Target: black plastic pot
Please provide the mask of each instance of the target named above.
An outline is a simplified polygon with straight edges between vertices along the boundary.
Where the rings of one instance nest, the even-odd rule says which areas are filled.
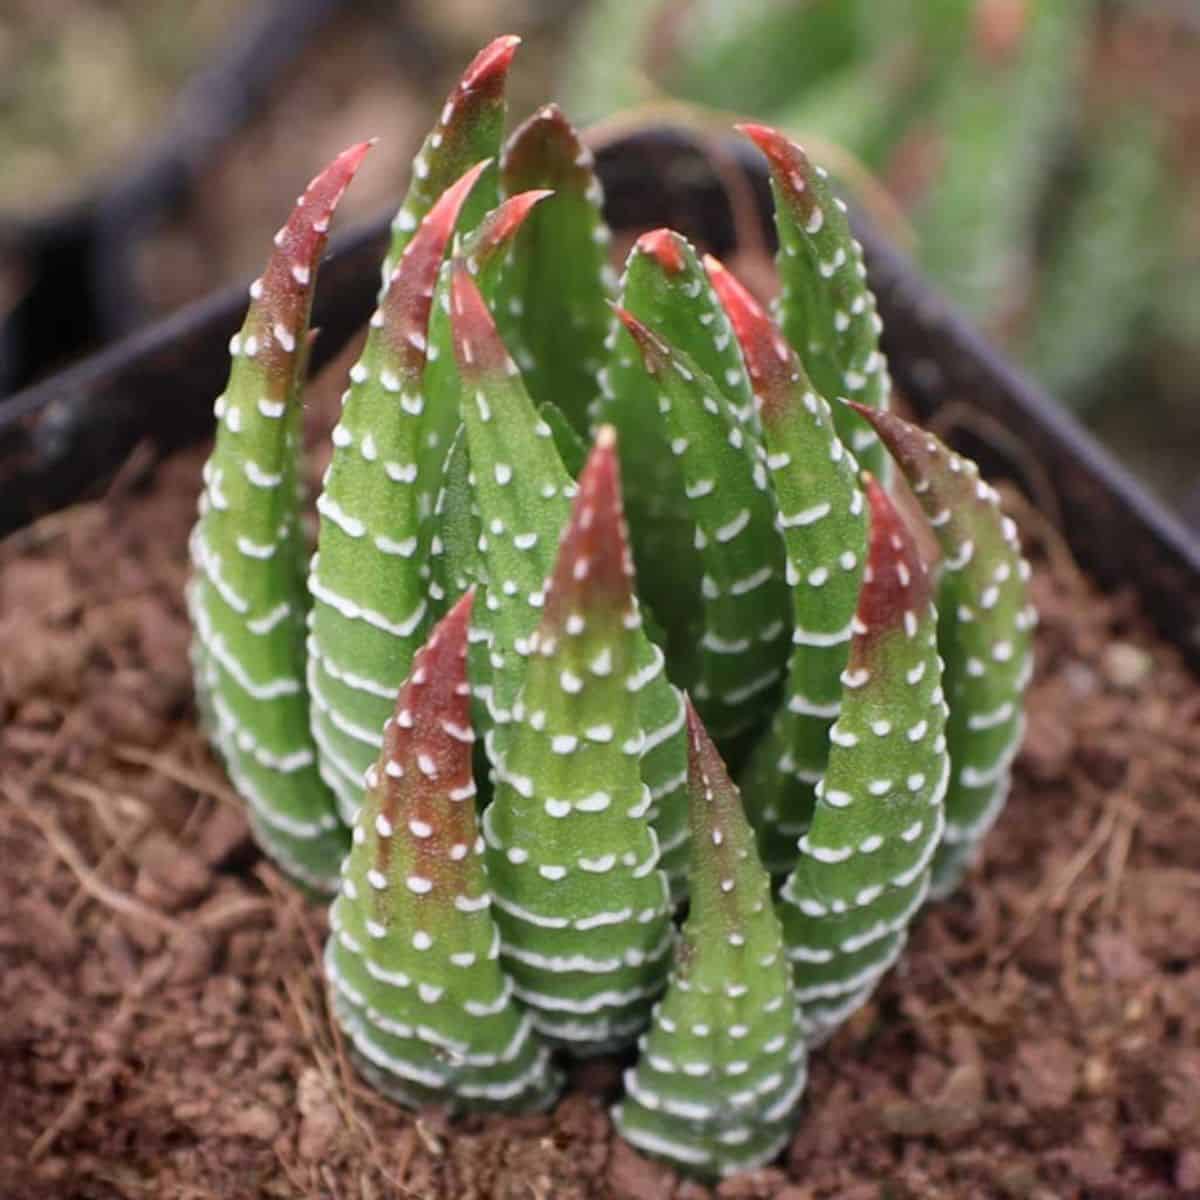
[[[1164,635],[1200,667],[1200,542],[1063,410],[996,353],[876,232],[860,223],[870,274],[885,324],[885,346],[896,382],[924,420],[935,421],[994,478],[1013,478],[1060,528],[1080,562],[1105,586],[1132,585]],[[160,454],[202,438],[212,429],[211,405],[228,371],[226,343],[241,322],[247,300],[244,285],[222,291],[56,376],[0,403],[0,535],[96,491],[138,443],[149,441]],[[764,166],[739,142],[722,146],[723,173],[716,172],[706,150],[685,133],[656,128],[618,139],[597,151],[612,226],[619,231],[669,224],[723,256],[735,249],[735,223],[730,199],[728,167],[738,172],[769,239],[769,198]],[[338,237],[319,282],[312,323],[322,331],[312,359],[315,370],[329,360],[368,317],[375,297],[388,220],[384,217]]]

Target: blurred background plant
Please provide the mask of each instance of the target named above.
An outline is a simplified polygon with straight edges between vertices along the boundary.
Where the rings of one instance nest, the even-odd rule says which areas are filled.
[[[1193,0],[595,0],[444,0],[436,5],[374,0],[264,0],[249,8],[232,0],[12,0],[0,22],[0,332],[31,288],[30,228],[135,172],[163,137],[194,128],[193,114],[209,93],[194,86],[204,67],[235,52],[272,18],[307,30],[259,94],[241,103],[230,137],[201,143],[187,183],[149,213],[118,208],[109,225],[138,228],[126,271],[136,304],[108,298],[93,337],[110,338],[256,268],[261,239],[273,229],[272,181],[302,177],[309,165],[363,135],[384,135],[374,161],[345,205],[350,221],[391,205],[421,133],[421,116],[480,38],[505,29],[525,38],[516,119],[549,90],[564,94],[573,120],[613,122],[618,111],[634,109],[635,119],[727,128],[729,113],[767,119],[807,143],[840,177],[839,183],[982,326],[1167,498],[1200,525],[1195,463],[1200,424],[1200,9]],[[0,391],[24,381],[0,363]],[[262,55],[245,61],[242,74],[264,73]]]
[[[954,301],[1061,400],[1091,424],[1164,494],[1200,518],[1195,466],[1200,420],[1196,381],[1200,352],[1200,10],[1192,0],[819,0],[764,0],[749,6],[712,0],[595,0],[571,49],[566,75],[567,102],[584,121],[602,118],[619,108],[672,111],[671,100],[694,106],[693,120],[711,108],[761,116],[810,144]],[[876,183],[899,207],[879,204]]]

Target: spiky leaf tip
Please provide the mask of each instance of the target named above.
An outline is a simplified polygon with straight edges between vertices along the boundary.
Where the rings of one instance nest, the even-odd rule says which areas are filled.
[[[616,312],[633,338],[658,389],[657,406],[664,429],[669,432],[695,525],[695,543],[704,569],[698,598],[704,614],[704,632],[686,662],[672,664],[682,682],[690,684],[693,697],[715,736],[728,737],[750,726],[762,712],[783,672],[782,653],[791,623],[784,573],[784,545],[775,524],[775,508],[765,467],[719,388],[692,360],[624,309]]]
[[[450,300],[451,258],[442,262],[431,308],[424,380],[425,401],[418,465],[420,484],[418,500],[424,519],[422,542],[428,544],[434,527],[429,520],[441,480],[440,471],[456,431],[461,425],[461,382],[454,353]],[[456,238],[452,258],[462,258],[486,301],[491,302],[506,266],[515,236],[535,205],[553,193],[543,188],[512,196],[486,215],[477,227]]]
[[[843,449],[826,400],[818,395],[793,348],[750,293],[717,260],[708,257],[705,264],[737,335],[758,406],[767,464],[778,506],[777,523],[785,542],[793,621],[792,646],[784,699],[741,776],[742,794],[769,872],[783,874],[795,866],[798,840],[811,821],[816,785],[824,774],[829,752],[828,731],[841,706],[841,673],[847,662],[854,615],[866,556],[867,516],[853,455]]]
[[[510,269],[499,287],[497,314],[507,342],[511,346],[535,401],[556,403],[579,432],[588,431],[589,413],[599,392],[598,375],[604,362],[604,343],[609,324],[608,301],[612,297],[613,277],[608,261],[609,231],[602,214],[603,192],[595,172],[593,154],[558,107],[547,104],[516,129],[506,145],[502,167],[502,185],[507,194],[531,188],[552,188],[555,194],[532,215],[519,234]]]
[[[909,925],[927,894],[931,864],[942,835],[949,768],[945,730],[947,710],[942,688],[931,580],[913,537],[880,484],[868,476],[866,486],[870,515],[869,555],[855,619],[840,714],[831,729],[828,768],[819,786],[811,827],[799,842],[800,858],[780,893],[780,912],[797,986],[797,998],[816,1038],[824,1037],[864,1002],[903,947]]]
[[[463,206],[486,165],[476,164],[431,209],[401,256],[380,306],[371,319],[367,340],[359,360],[352,368],[340,418],[332,433],[333,455],[317,504],[319,519],[318,552],[312,560],[308,586],[313,598],[308,645],[308,686],[322,775],[336,794],[343,819],[350,825],[360,804],[362,773],[378,754],[383,723],[429,623],[427,588],[428,564],[421,552],[419,453],[425,400],[422,384],[432,292],[442,258]]]
[[[1024,731],[1023,695],[1033,670],[1032,635],[1037,616],[1028,596],[1029,565],[1022,557],[1015,523],[1000,511],[996,490],[981,479],[976,463],[948,449],[940,440],[892,414],[862,412],[874,424],[918,498],[938,540],[944,560],[938,594],[938,643],[944,662],[944,685],[950,708],[947,730],[952,774],[946,798],[946,831],[934,863],[931,892],[940,897],[952,892],[1002,810],[1009,790],[1011,765]]]
[[[368,773],[366,797],[354,829],[352,849],[343,866],[341,891],[332,908],[326,966],[335,1011],[363,1069],[376,1085],[405,1104],[446,1103],[458,1108],[541,1109],[553,1099],[558,1082],[529,1017],[516,1002],[498,960],[499,942],[493,919],[475,812],[466,658],[467,630],[473,595],[469,592],[434,630],[416,656],[387,724],[380,757]]]
[[[400,257],[422,220],[439,198],[470,166],[487,159],[490,163],[484,178],[462,212],[463,227],[472,229],[499,200],[498,168],[505,113],[505,91],[509,68],[521,39],[510,34],[494,39],[478,53],[447,98],[438,118],[413,162],[413,172],[408,192],[391,225],[391,242],[383,265],[382,280],[385,291]]]
[[[687,708],[691,837],[690,910],[678,944],[668,990],[655,1009],[635,1067],[626,1073],[626,1097],[614,1110],[614,1120],[623,1137],[640,1148],[703,1176],[719,1176],[759,1166],[776,1157],[791,1135],[806,1077],[805,1037],[779,921],[772,906],[770,882],[755,849],[754,835],[720,756],[689,701]]]
[[[247,809],[258,841],[291,875],[322,890],[332,890],[345,841],[331,797],[318,774],[303,680],[304,590],[296,458],[300,434],[299,393],[307,351],[309,314],[317,269],[334,209],[370,146],[364,142],[345,151],[312,181],[275,239],[275,251],[250,289],[251,303],[241,331],[232,338],[230,378],[214,409],[218,423],[215,448],[205,466],[199,518],[190,539],[193,574],[188,590],[197,692],[213,740]]]
[[[776,262],[781,286],[779,317],[782,329],[805,364],[818,392],[831,401],[845,395],[874,409],[888,408],[892,382],[878,341],[882,327],[873,293],[868,286],[861,246],[851,232],[844,202],[835,194],[824,168],[811,162],[804,150],[778,131],[762,124],[746,123],[736,127],[756,144],[768,160],[780,247]],[[836,429],[862,466],[886,482],[889,463],[872,428],[841,407],[833,413]]]
[[[519,996],[534,1012],[537,1026],[547,1036],[581,1054],[601,1052],[629,1042],[645,1024],[651,1003],[664,984],[672,938],[667,880],[659,868],[658,842],[649,820],[651,797],[639,770],[645,740],[630,693],[640,619],[632,591],[632,564],[624,528],[613,432],[603,428],[583,472],[546,595],[543,618],[528,642],[524,681],[508,729],[493,731],[496,793],[483,822],[504,962]]]

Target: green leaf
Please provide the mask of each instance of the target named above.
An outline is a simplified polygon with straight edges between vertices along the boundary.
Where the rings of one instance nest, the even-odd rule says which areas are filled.
[[[867,490],[871,522],[868,561],[856,615],[840,715],[830,732],[831,748],[809,832],[800,840],[800,859],[780,894],[780,910],[801,1006],[819,1041],[863,1003],[903,948],[909,924],[927,896],[931,863],[944,829],[943,801],[950,771],[944,730],[947,710],[942,688],[931,580],[913,537],[879,484],[868,477]]]
[[[368,772],[367,793],[355,826],[352,850],[343,868],[341,891],[333,906],[325,963],[336,1015],[368,1077],[383,1091],[413,1108],[433,1102],[504,1111],[545,1108],[553,1099],[560,1081],[496,957],[497,939],[475,814],[465,643],[472,598],[468,593],[446,617],[414,657],[411,672],[400,691],[377,764]]]
[[[874,297],[868,285],[861,246],[851,233],[843,201],[832,191],[825,169],[812,163],[805,152],[779,132],[764,125],[745,124],[738,127],[768,157],[780,248],[776,261],[782,291],[779,303],[780,326],[800,357],[818,393],[830,401],[845,395],[875,409],[887,409],[892,384],[879,343],[882,327]],[[887,460],[872,429],[851,412],[840,408],[834,414],[834,424],[842,441],[852,450],[860,465],[886,481]]]
[[[620,1135],[637,1147],[698,1174],[720,1176],[760,1166],[774,1158],[791,1137],[806,1076],[805,1030],[794,999],[791,968],[784,952],[781,924],[772,907],[770,881],[755,851],[754,835],[721,759],[689,703],[689,779],[692,859],[689,914],[680,938],[666,995],[656,1007],[635,1068],[625,1073],[625,1099],[612,1110]]]
[[[393,271],[423,219],[444,192],[470,168],[486,159],[489,164],[475,191],[466,201],[461,216],[462,228],[471,229],[499,202],[498,168],[505,113],[505,91],[509,66],[521,39],[510,35],[494,39],[475,57],[447,99],[437,121],[414,160],[412,180],[404,200],[392,222],[390,246],[383,265],[383,288],[386,292]]]
[[[841,674],[847,663],[854,615],[866,556],[866,511],[852,460],[837,437],[828,403],[816,393],[796,354],[748,291],[711,257],[706,264],[736,333],[757,398],[768,467],[779,511],[777,521],[785,542],[792,609],[792,646],[784,699],[757,745],[741,778],[743,796],[768,870],[777,875],[791,870],[796,863],[798,841],[811,822],[816,787],[825,770],[829,751],[828,731],[841,706]]]
[[[947,731],[952,776],[945,800],[947,829],[934,863],[932,893],[940,898],[953,890],[1003,808],[1009,790],[1011,765],[1024,732],[1024,692],[1033,670],[1032,635],[1037,616],[1028,596],[1029,565],[1021,558],[1015,523],[999,511],[997,491],[981,480],[976,464],[948,449],[939,439],[889,413],[871,418],[920,502],[944,555],[939,593],[938,645],[945,663],[943,683],[950,707]]]
[[[626,311],[617,312],[633,338],[658,389],[657,405],[663,427],[669,434],[695,524],[695,543],[704,569],[700,594],[705,628],[688,661],[674,666],[716,736],[728,737],[750,726],[767,706],[783,673],[782,653],[789,631],[788,595],[784,579],[784,553],[764,463],[720,389],[695,363]]]
[[[640,619],[632,589],[632,563],[624,534],[613,432],[602,431],[583,473],[546,596],[543,617],[528,642],[524,680],[507,729],[493,731],[490,757],[495,767],[495,797],[482,820],[505,967],[543,1034],[582,1053],[596,1053],[626,1043],[644,1026],[651,1001],[663,987],[672,942],[669,893],[650,819],[651,797],[639,770],[644,743],[636,708],[629,703],[629,681],[634,672]]]
[[[232,340],[230,381],[214,406],[218,424],[215,447],[205,467],[199,517],[190,541],[193,575],[188,590],[197,692],[209,719],[209,732],[247,809],[257,840],[291,875],[321,890],[331,890],[346,841],[331,798],[318,773],[303,679],[305,594],[296,463],[299,440],[299,394],[307,351],[309,315],[315,279],[332,213],[369,147],[364,143],[345,151],[314,179],[275,238],[276,250],[251,288],[251,304],[242,329]]]
[[[614,317],[601,384],[599,420],[616,426],[641,597],[664,622],[668,632],[667,655],[669,663],[687,661],[704,632],[703,610],[698,601],[704,568],[694,544],[695,522],[680,466],[671,450],[671,437],[658,412],[659,385],[647,371],[632,337]],[[661,228],[641,236],[629,254],[620,287],[621,306],[694,360],[724,395],[748,437],[756,444],[760,439],[750,386],[731,329],[693,248],[679,235]]]
[[[598,374],[603,364],[613,277],[608,262],[609,232],[602,215],[603,192],[594,170],[594,157],[556,105],[541,108],[514,132],[506,146],[502,170],[503,187],[508,195],[531,188],[553,188],[554,196],[533,213],[518,236],[511,266],[500,287],[497,313],[506,342],[511,346],[536,403],[556,403],[579,433],[589,428],[589,413],[599,393]]]
[[[308,580],[314,603],[310,623],[308,678],[313,733],[319,748],[322,774],[336,794],[344,822],[352,823],[361,800],[363,771],[378,757],[383,724],[429,624],[428,561],[422,553],[419,458],[424,407],[423,377],[432,291],[442,257],[465,201],[485,166],[479,163],[446,193],[430,211],[400,259],[384,299],[371,320],[368,337],[359,360],[352,368],[340,418],[333,431],[334,452],[317,505],[320,521],[318,545]]]

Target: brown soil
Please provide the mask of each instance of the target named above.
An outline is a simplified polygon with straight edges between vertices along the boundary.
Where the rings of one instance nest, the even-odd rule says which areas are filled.
[[[576,1071],[571,1092],[548,1117],[449,1122],[432,1110],[414,1118],[374,1095],[353,1076],[327,1015],[318,965],[326,918],[253,853],[235,800],[195,726],[181,591],[201,458],[197,450],[156,467],[135,455],[105,500],[50,517],[0,547],[0,1194],[5,1198],[289,1197],[697,1200],[711,1193],[636,1155],[613,1137],[605,1111],[620,1065],[599,1061]],[[719,1197],[1200,1197],[1200,691],[1174,651],[1152,635],[1131,596],[1102,597],[1079,575],[1056,536],[1026,511],[1025,536],[1039,564],[1033,583],[1043,617],[1028,739],[1010,806],[963,892],[923,916],[906,957],[869,1006],[815,1056],[802,1127],[782,1165],[722,1184]]]

